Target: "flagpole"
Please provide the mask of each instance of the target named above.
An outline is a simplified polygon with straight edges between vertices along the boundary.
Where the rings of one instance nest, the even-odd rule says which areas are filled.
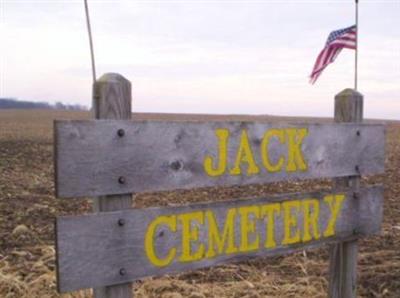
[[[90,48],[91,60],[92,70],[93,84],[96,80],[96,76],[95,61],[94,52],[92,35],[90,22],[89,11],[87,0],[84,0],[85,11],[87,27],[89,40]]]
[[[358,0],[355,0],[355,8],[356,34],[356,40],[355,59],[355,71],[354,86],[356,91],[357,91],[358,85]]]

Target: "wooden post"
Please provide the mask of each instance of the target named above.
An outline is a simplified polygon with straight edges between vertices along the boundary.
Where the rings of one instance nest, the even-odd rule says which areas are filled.
[[[94,83],[93,90],[93,111],[96,119],[117,119],[126,120],[131,119],[132,110],[131,107],[131,83],[121,75],[113,73],[107,73]],[[93,207],[93,212],[105,212],[132,208],[133,203],[132,198],[132,194],[125,194],[121,195],[110,195],[94,198]],[[129,298],[133,297],[132,287],[132,283],[127,283],[123,284],[93,289],[94,298]],[[124,177],[119,178],[124,180]]]
[[[356,297],[357,260],[358,248],[357,239],[355,240],[336,244],[331,247],[329,279],[329,298],[352,298]],[[363,116],[363,95],[352,89],[346,89],[335,96],[335,103],[334,118],[335,122],[362,122]],[[351,187],[356,194],[354,199],[359,199],[357,195],[359,190],[360,176],[354,176],[346,178],[335,178],[335,188],[340,189]],[[357,167],[357,171],[363,170]]]

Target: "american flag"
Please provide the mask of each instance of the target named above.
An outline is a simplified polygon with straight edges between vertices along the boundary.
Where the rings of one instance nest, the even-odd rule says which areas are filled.
[[[310,83],[314,84],[323,71],[330,63],[334,62],[336,58],[339,54],[343,48],[356,49],[357,38],[356,35],[356,25],[331,32],[329,35],[325,46],[318,56],[313,68],[312,72],[310,76]]]

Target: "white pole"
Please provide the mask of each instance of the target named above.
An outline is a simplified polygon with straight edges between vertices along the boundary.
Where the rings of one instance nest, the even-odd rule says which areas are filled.
[[[96,75],[95,64],[94,51],[92,37],[90,21],[88,5],[87,0],[84,0],[85,10],[87,27],[89,40],[90,46],[91,62],[92,66],[92,70],[93,84],[96,80]]]

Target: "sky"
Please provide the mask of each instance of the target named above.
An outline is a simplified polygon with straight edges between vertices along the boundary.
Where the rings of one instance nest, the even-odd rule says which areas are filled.
[[[354,85],[354,51],[345,48],[333,64],[329,65],[315,85],[310,85],[308,77],[317,56],[322,49],[329,32],[355,24],[355,5],[353,0],[243,1],[222,0],[206,1],[132,1],[102,1],[88,0],[92,27],[97,77],[108,72],[120,73],[132,82],[133,112],[205,113],[212,114],[264,114],[298,116],[333,116],[334,95]],[[26,100],[91,105],[92,78],[89,46],[83,1],[0,0],[0,97],[11,97]],[[359,0],[359,48],[358,89],[364,96],[364,116],[368,118],[400,119],[400,0]]]

